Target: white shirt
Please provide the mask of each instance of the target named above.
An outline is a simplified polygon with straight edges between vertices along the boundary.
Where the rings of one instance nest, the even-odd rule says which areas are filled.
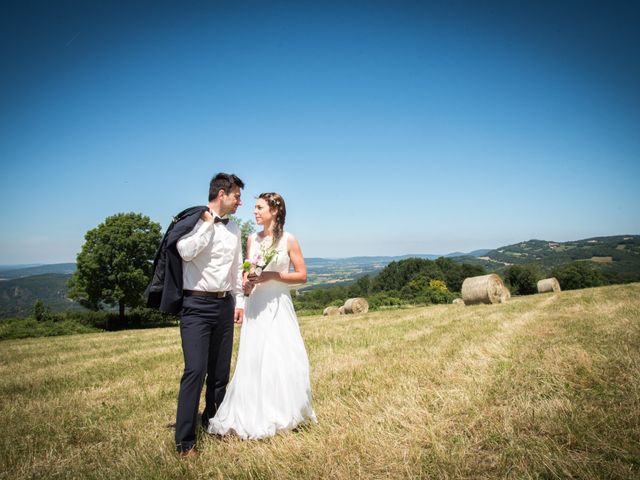
[[[214,292],[223,291],[230,291],[234,294],[236,301],[236,308],[244,308],[244,295],[242,289],[242,259],[241,234],[238,225],[231,221],[226,225],[220,223],[205,222],[200,218],[191,232],[183,236],[177,243],[177,249],[183,261],[183,288],[187,290],[194,290]]]

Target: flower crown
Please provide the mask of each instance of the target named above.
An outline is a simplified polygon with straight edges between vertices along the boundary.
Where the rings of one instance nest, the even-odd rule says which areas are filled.
[[[267,200],[270,205],[275,206],[280,206],[281,204],[280,200],[275,199],[272,194],[267,194],[266,197]]]

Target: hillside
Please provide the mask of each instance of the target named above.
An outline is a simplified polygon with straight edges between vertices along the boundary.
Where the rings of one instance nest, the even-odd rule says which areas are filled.
[[[71,308],[82,309],[80,305],[67,298],[68,289],[66,284],[71,275],[68,274],[49,273],[10,280],[0,281],[0,318],[19,316],[27,316],[32,313],[34,304],[37,299],[42,299],[46,306],[55,311],[59,311]]]
[[[0,270],[0,280],[4,280],[18,278],[22,278],[30,276],[48,274],[52,273],[69,275],[76,271],[76,263],[61,263],[59,264],[51,264],[21,267],[17,266],[13,268],[6,265],[4,269]]]
[[[619,262],[640,262],[640,236],[628,235],[626,236],[613,236],[592,238],[568,242],[557,242],[541,240],[531,240],[489,251],[486,256],[494,260],[506,263],[526,263],[534,261],[547,266],[554,266],[577,260],[591,260],[602,263]]]
[[[386,311],[339,317],[306,317],[299,321],[310,359],[314,405],[319,422],[262,442],[200,435],[200,458],[187,464],[175,459],[172,427],[182,363],[178,327],[1,342],[0,411],[4,424],[0,463],[4,478],[180,478],[341,479],[364,478],[439,478],[458,479],[535,478],[626,479],[640,477],[640,283],[516,298],[503,305],[464,307],[449,305]]]
[[[477,257],[461,256],[453,259],[458,262],[482,266],[490,271],[502,271],[507,265],[534,263],[540,265],[545,271],[549,271],[554,267],[575,261],[589,261],[609,277],[621,282],[640,281],[640,235],[620,235],[618,236],[598,237],[566,242],[558,242],[543,240],[531,240],[490,250],[485,254]]]

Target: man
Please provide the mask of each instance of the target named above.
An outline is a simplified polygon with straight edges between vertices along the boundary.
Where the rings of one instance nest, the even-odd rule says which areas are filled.
[[[223,400],[229,377],[233,338],[234,323],[242,324],[244,310],[244,297],[242,289],[242,267],[241,234],[238,226],[225,217],[236,212],[241,203],[241,190],[245,184],[234,174],[219,173],[210,181],[208,210],[203,211],[194,228],[177,242],[177,249],[182,261],[184,295],[181,314],[180,329],[185,366],[180,385],[178,400],[175,437],[177,450],[182,457],[196,456],[195,447],[199,401],[206,375],[205,409],[200,420],[205,427]]]

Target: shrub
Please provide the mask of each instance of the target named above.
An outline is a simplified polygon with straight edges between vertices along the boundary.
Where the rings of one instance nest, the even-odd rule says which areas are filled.
[[[383,306],[399,306],[405,304],[398,296],[397,292],[393,291],[385,291],[383,292],[379,292],[371,295],[368,299],[370,310],[376,310]]]
[[[98,332],[100,329],[83,324],[74,320],[66,319],[61,315],[54,315],[54,317],[45,320],[39,321],[32,317],[16,318],[11,318],[0,320],[0,340],[25,338],[32,337],[54,336],[84,333]]]
[[[534,265],[511,265],[505,269],[504,274],[505,281],[512,294],[519,295],[528,295],[537,293],[537,282],[540,278],[540,274],[538,268]]]
[[[577,261],[556,268],[552,271],[552,275],[557,278],[563,290],[579,289],[603,285],[604,281],[602,274],[586,261]]]
[[[449,303],[453,300],[454,296],[448,289],[446,283],[440,280],[430,280],[427,290],[427,296],[430,303],[438,304]]]

